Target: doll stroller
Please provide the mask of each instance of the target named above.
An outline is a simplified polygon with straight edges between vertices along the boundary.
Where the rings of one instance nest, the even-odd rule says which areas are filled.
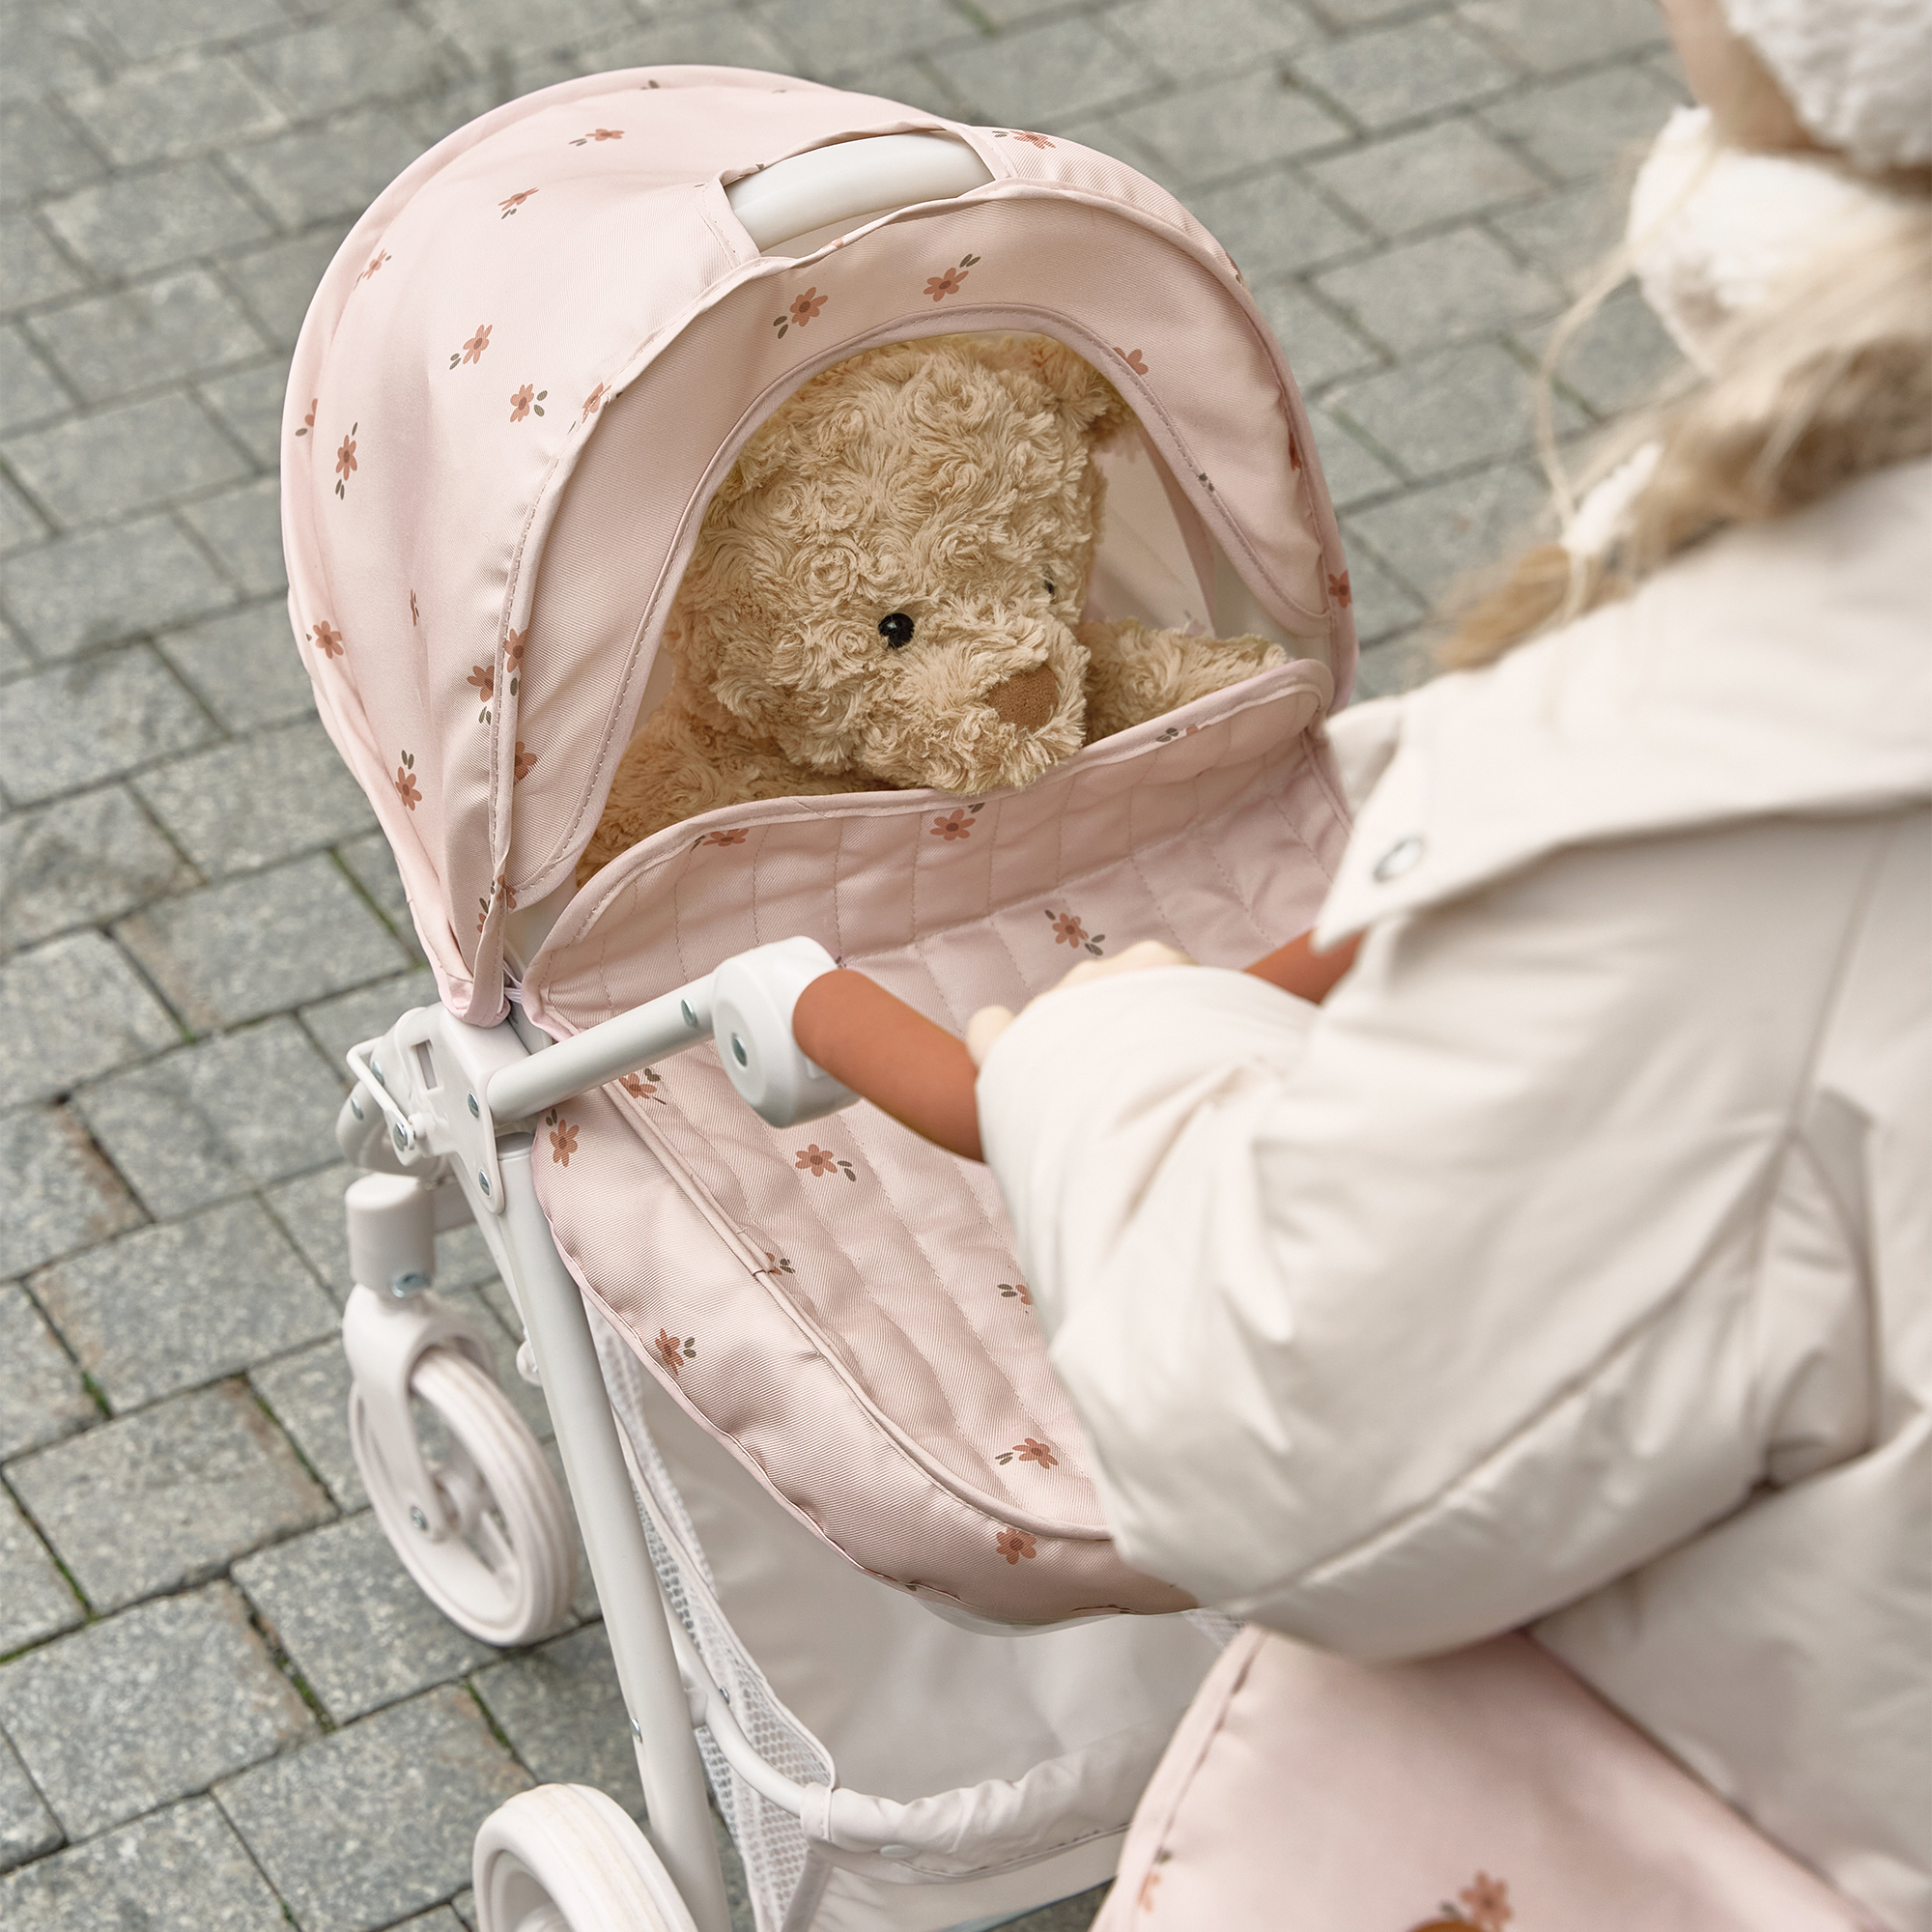
[[[478,1833],[475,1894],[484,1932],[727,1927],[705,1781],[739,1849],[760,1932],[985,1927],[1107,1878],[1141,1787],[1231,1627],[1123,1562],[1106,1534],[1078,1426],[1050,1376],[991,1177],[837,1093],[788,1043],[783,986],[836,955],[954,1030],[978,1004],[1019,1004],[1080,957],[1151,932],[1217,963],[1240,963],[1311,924],[1347,833],[1321,719],[1347,691],[1355,648],[1338,536],[1294,385],[1232,261],[1168,195],[1115,160],[1028,130],[973,128],[778,75],[676,67],[590,76],[511,102],[448,137],[395,181],[352,232],[318,290],[297,350],[284,427],[284,520],[293,621],[331,738],[369,794],[396,857],[441,1000],[355,1049],[338,1134],[350,1158],[352,1435],[379,1520],[432,1601],[485,1641],[526,1643],[554,1627],[576,1585],[569,1510],[465,1322],[431,1292],[435,1231],[475,1218],[526,1326],[520,1365],[544,1388],[628,1712],[647,1803],[645,1827],[587,1787],[541,1786],[500,1806]],[[814,372],[881,341],[975,330],[1053,334],[1110,374],[1144,428],[1114,455],[1092,614],[1274,637],[1293,662],[1080,752],[1024,790],[970,799],[914,790],[735,805],[667,829],[573,887],[623,745],[669,684],[653,651],[707,502],[756,424]]]

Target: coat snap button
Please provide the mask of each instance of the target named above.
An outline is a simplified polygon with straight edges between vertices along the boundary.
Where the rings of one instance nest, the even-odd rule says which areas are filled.
[[[1387,883],[1406,873],[1420,862],[1426,850],[1426,841],[1421,835],[1409,835],[1399,840],[1380,856],[1373,867],[1373,877],[1378,883]]]

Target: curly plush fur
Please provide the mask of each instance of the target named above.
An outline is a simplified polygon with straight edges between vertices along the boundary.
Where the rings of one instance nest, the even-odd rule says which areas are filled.
[[[972,795],[1027,782],[1084,745],[1284,661],[1278,646],[1080,620],[1100,528],[1104,484],[1093,451],[1134,422],[1115,389],[1076,355],[1048,339],[953,336],[878,347],[819,373],[760,426],[710,505],[663,638],[675,667],[672,690],[627,747],[600,823],[579,867],[580,882],[640,838],[702,811],[748,799],[926,786]]]

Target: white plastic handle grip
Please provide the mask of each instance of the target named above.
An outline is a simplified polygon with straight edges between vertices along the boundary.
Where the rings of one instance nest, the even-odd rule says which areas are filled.
[[[837,968],[837,961],[812,939],[796,937],[753,949],[723,963],[713,978],[712,1021],[720,1060],[737,1092],[768,1124],[784,1128],[850,1106],[859,1096],[802,1055],[792,1037],[792,1014],[805,986]]]

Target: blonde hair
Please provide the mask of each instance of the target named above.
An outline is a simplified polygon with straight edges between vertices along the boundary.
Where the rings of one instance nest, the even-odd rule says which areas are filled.
[[[1591,468],[1591,481],[1645,444],[1657,445],[1655,466],[1624,515],[1616,541],[1600,554],[1576,554],[1557,542],[1539,544],[1464,594],[1457,627],[1438,652],[1446,668],[1466,668],[1491,663],[1516,645],[1630,591],[1669,558],[1727,526],[1777,518],[1815,502],[1862,474],[1932,452],[1932,194],[1912,193],[1847,238],[1776,308],[1739,320],[1715,348],[1713,373],[1684,392],[1656,404],[1628,425]],[[1539,434],[1558,508],[1567,524],[1576,504],[1549,432],[1549,378],[1564,349],[1627,271],[1627,259],[1617,257],[1558,327],[1546,355],[1539,397]]]

